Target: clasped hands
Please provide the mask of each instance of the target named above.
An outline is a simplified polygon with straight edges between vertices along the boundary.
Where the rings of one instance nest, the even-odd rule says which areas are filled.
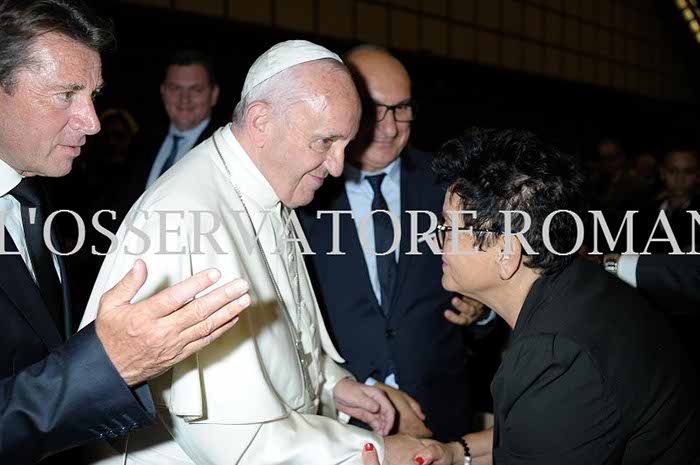
[[[434,433],[424,425],[425,416],[418,402],[406,393],[381,383],[371,387],[350,379],[344,379],[338,383],[334,389],[334,395],[337,409],[368,424],[375,432],[384,436],[388,435],[397,420],[397,434],[385,438],[385,465],[407,465],[411,464],[426,465],[433,463],[439,465],[463,464],[463,450],[458,443],[444,444],[428,439]],[[367,465],[379,465],[377,456],[365,451],[363,459]]]

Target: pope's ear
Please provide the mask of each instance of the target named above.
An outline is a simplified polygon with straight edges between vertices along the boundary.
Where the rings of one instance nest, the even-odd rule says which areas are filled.
[[[246,114],[245,118],[247,127],[250,132],[250,135],[253,142],[258,148],[262,148],[265,144],[269,136],[272,120],[272,111],[271,106],[263,102],[253,102],[246,110]]]
[[[522,246],[519,240],[516,236],[511,236],[507,242],[504,236],[500,236],[496,245],[498,249],[496,257],[499,275],[502,280],[509,280],[517,272],[522,262]]]

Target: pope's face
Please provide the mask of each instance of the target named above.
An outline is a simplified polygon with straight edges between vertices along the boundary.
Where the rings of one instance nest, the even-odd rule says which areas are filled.
[[[27,176],[37,175],[57,177],[68,174],[88,135],[96,134],[100,129],[100,124],[93,105],[93,97],[102,85],[101,61],[98,53],[67,37],[56,33],[48,33],[37,38],[32,46],[33,56],[37,64],[17,70],[15,86],[9,94],[0,88],[0,158],[22,175]]]
[[[343,168],[345,147],[357,132],[361,110],[359,98],[350,78],[344,71],[333,69],[324,76],[314,78],[315,83],[310,83],[318,92],[308,98],[293,104],[284,115],[276,118],[265,148],[267,164],[266,177],[283,203],[293,209],[311,202],[317,189],[321,187],[327,175],[341,176]]]
[[[194,128],[210,116],[213,108],[217,102],[219,93],[219,87],[211,84],[205,67],[198,64],[190,65],[172,65],[168,67],[165,79],[161,86],[161,94],[164,106],[170,120],[178,130],[184,131]]]

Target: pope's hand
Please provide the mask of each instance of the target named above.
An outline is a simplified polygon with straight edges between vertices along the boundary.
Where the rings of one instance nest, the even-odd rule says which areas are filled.
[[[346,378],[340,381],[334,388],[334,396],[337,409],[367,424],[376,432],[384,436],[387,435],[393,426],[395,417],[395,410],[383,391]]]

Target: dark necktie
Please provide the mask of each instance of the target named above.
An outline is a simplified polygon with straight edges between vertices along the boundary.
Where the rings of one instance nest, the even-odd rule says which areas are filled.
[[[383,255],[376,255],[377,271],[381,290],[382,310],[385,316],[389,315],[391,302],[394,294],[397,277],[397,265],[394,253]],[[388,214],[384,213],[375,213],[373,216],[375,252],[384,253],[392,246],[394,235],[393,225]],[[374,192],[374,196],[371,207],[372,211],[381,210],[389,211],[387,203],[381,192],[381,184],[386,175],[385,173],[366,177]]]
[[[51,252],[45,244],[43,236],[44,222],[46,215],[46,205],[41,185],[38,177],[29,177],[23,179],[16,187],[9,192],[21,205],[21,211],[22,223],[33,271],[42,296],[60,333],[64,333],[62,289],[58,277]],[[31,221],[30,208],[34,208],[36,213],[33,224]]]
[[[163,166],[159,175],[160,176],[173,166],[177,160],[178,150],[180,141],[184,138],[182,136],[174,134],[172,135],[173,141],[172,147],[170,153]]]

